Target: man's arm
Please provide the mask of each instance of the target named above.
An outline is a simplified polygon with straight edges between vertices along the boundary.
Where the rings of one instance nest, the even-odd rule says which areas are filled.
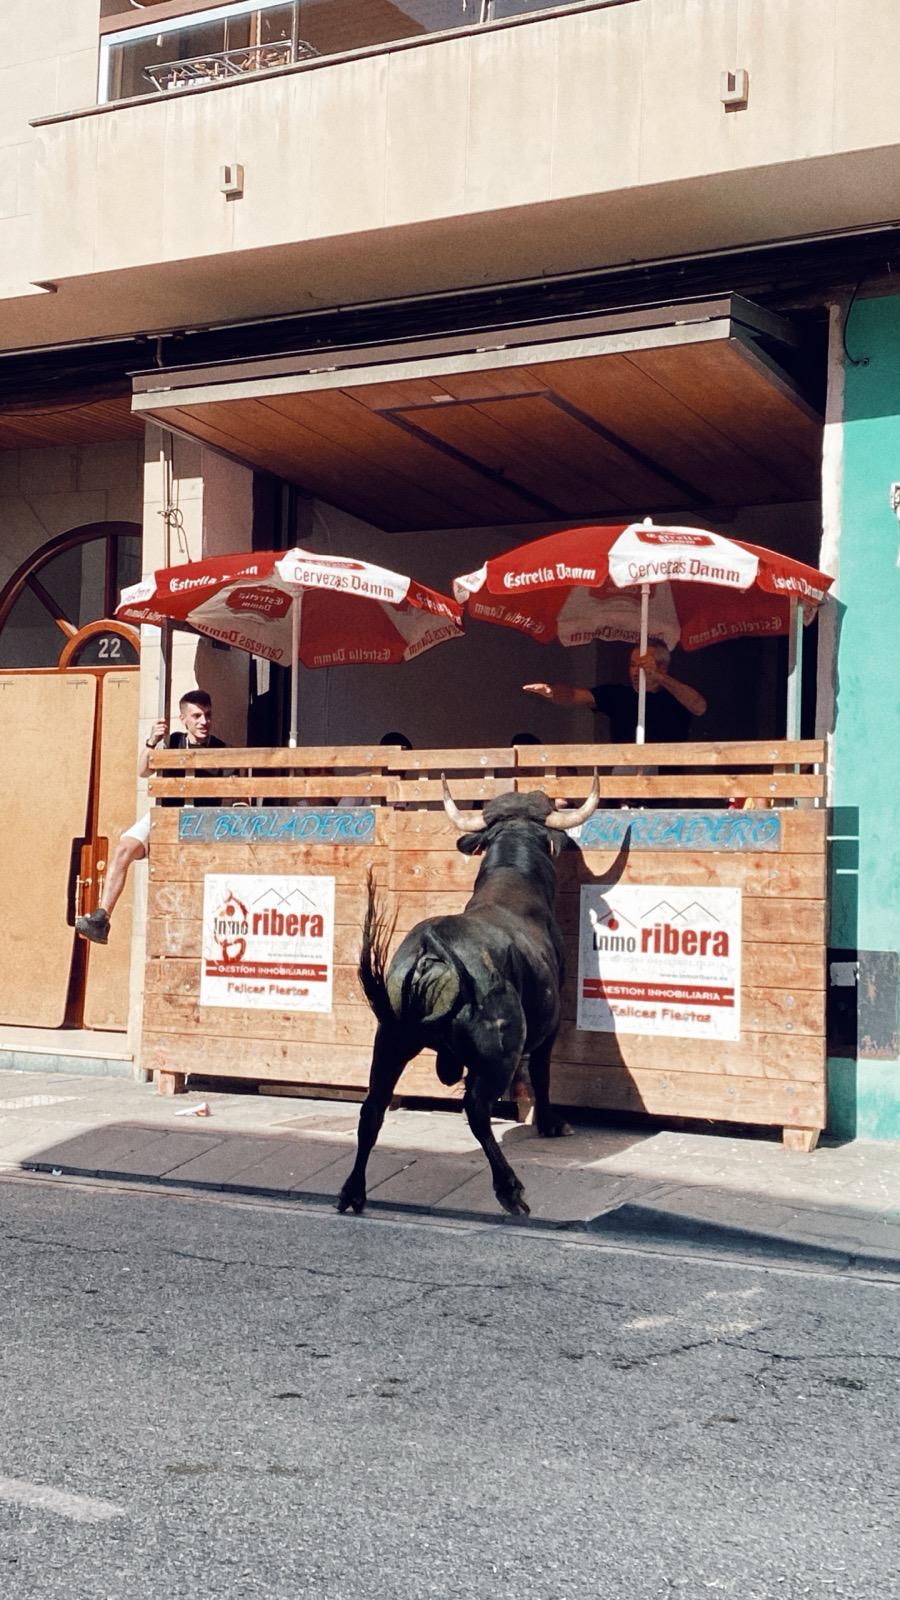
[[[140,753],[138,769],[139,778],[144,779],[149,776],[151,752],[168,737],[168,722],[164,720],[158,720],[153,726],[146,742]]]
[[[595,700],[592,690],[561,683],[554,684],[536,683],[522,686],[524,692],[543,698],[560,707],[583,707],[595,709]]]
[[[658,673],[658,683],[671,694],[673,698],[694,716],[701,716],[707,711],[707,701],[700,692],[679,680],[675,679],[664,673]]]

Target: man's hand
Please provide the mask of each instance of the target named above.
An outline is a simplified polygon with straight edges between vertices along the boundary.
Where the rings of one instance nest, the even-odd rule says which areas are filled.
[[[536,683],[522,686],[524,692],[549,700],[556,705],[566,707],[579,705],[592,707],[594,703],[592,693],[588,690],[561,683],[554,684]]]
[[[632,652],[630,665],[633,672],[639,672],[643,668],[646,679],[646,686],[649,691],[656,691],[666,676],[660,671],[658,659],[653,651],[648,651],[641,655],[640,650],[636,649]]]
[[[167,736],[169,731],[169,724],[167,720],[162,719],[155,722],[152,727],[147,740],[147,744],[156,746],[163,742]]]

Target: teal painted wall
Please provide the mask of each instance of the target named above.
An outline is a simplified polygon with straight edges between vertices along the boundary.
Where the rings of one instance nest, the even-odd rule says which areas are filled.
[[[835,741],[835,817],[831,888],[831,946],[872,951],[896,951],[900,940],[900,569],[896,565],[900,528],[889,506],[890,483],[900,480],[900,296],[857,301],[845,332],[851,360],[846,363],[843,444],[844,459],[839,582],[840,623]],[[900,1138],[900,1059],[829,1060],[829,1126],[834,1133],[872,1138]]]

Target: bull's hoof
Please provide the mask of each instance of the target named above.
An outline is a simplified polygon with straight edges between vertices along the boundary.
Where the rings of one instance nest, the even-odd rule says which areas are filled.
[[[359,1215],[363,1212],[366,1202],[366,1190],[360,1192],[348,1184],[344,1185],[340,1193],[337,1204],[338,1213],[345,1214],[349,1208],[354,1214]]]
[[[536,1118],[536,1125],[539,1136],[546,1138],[556,1138],[572,1135],[573,1129],[559,1113],[552,1112],[541,1118]]]
[[[521,1184],[516,1182],[515,1186],[504,1192],[495,1191],[498,1202],[505,1212],[511,1215],[530,1215],[530,1208],[525,1200],[524,1191]]]

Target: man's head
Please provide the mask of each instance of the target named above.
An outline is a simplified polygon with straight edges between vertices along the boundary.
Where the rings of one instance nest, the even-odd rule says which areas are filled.
[[[210,695],[206,691],[197,689],[188,692],[179,700],[179,712],[183,726],[190,740],[196,743],[204,743],[211,733],[212,721],[212,708]]]
[[[671,654],[668,648],[661,640],[649,640],[648,645],[648,653],[654,657],[656,662],[658,672],[667,673],[671,659]],[[640,649],[636,647],[631,653],[629,664],[629,678],[633,689],[637,692],[639,688],[639,673]],[[647,688],[649,692],[656,692],[659,686],[652,674],[648,674]]]
[[[387,731],[380,739],[378,743],[382,746],[390,746],[399,747],[405,750],[412,750],[412,744],[408,737],[402,732],[395,730]]]

